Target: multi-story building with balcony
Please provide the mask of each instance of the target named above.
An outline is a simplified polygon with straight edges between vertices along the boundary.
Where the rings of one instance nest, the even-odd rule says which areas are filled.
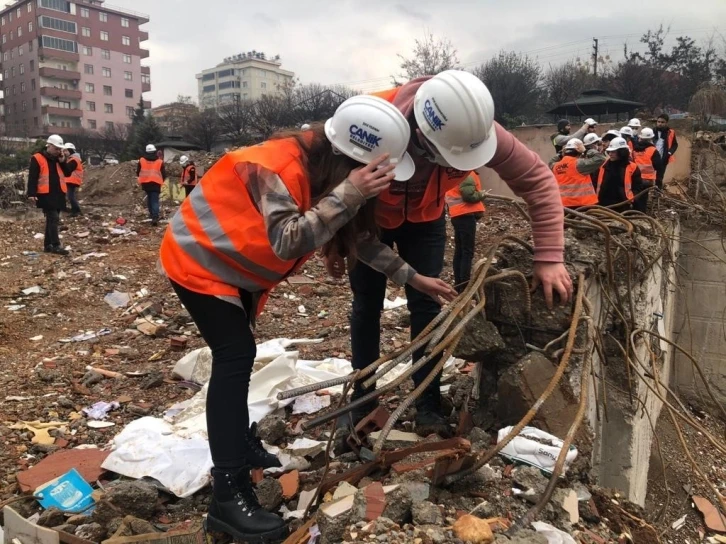
[[[150,69],[140,64],[150,53],[140,46],[148,37],[148,32],[139,28],[149,21],[149,17],[126,9],[108,5],[102,0],[17,0],[0,11],[0,68],[3,96],[0,102],[3,123],[7,134],[17,136],[43,136],[53,133],[69,136],[81,128],[102,131],[107,124],[128,123],[144,92],[151,91]]]
[[[202,109],[221,106],[234,100],[257,100],[265,95],[279,93],[281,88],[291,83],[294,78],[294,72],[282,69],[279,56],[268,58],[263,52],[252,51],[225,58],[223,63],[197,74],[199,103]]]

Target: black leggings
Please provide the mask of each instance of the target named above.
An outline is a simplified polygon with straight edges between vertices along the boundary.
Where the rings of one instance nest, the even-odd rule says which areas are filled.
[[[188,290],[172,281],[172,286],[195,322],[202,336],[212,351],[212,371],[207,395],[206,416],[211,454],[215,468],[230,469],[241,467],[246,464],[244,436],[249,427],[249,417],[247,401],[251,374],[256,352],[255,340],[249,324],[248,313],[240,307],[211,295],[200,294]],[[248,310],[251,305],[249,296],[242,296],[243,303]]]
[[[453,261],[453,267],[456,291],[462,293],[470,279],[472,264],[475,252],[475,248],[477,217],[476,214],[469,213],[459,216],[450,218],[455,234],[455,249]]]

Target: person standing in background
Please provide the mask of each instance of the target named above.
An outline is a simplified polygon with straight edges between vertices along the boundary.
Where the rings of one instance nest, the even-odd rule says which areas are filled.
[[[668,165],[675,160],[674,155],[678,148],[678,143],[675,131],[668,126],[669,120],[668,114],[662,112],[657,119],[654,140],[656,148],[662,159],[660,170],[656,179],[658,189],[662,189],[665,173]]]
[[[66,159],[66,163],[70,172],[69,176],[65,177],[65,181],[67,188],[68,201],[71,207],[71,217],[76,217],[82,214],[80,206],[77,199],[77,193],[83,183],[84,171],[81,157],[73,143],[68,142],[65,145],[63,153]]]
[[[187,197],[198,183],[196,168],[194,161],[190,160],[188,156],[185,155],[180,158],[180,164],[182,167],[181,182],[180,182],[185,191]]]
[[[160,193],[166,177],[165,165],[162,159],[158,156],[156,147],[152,144],[146,146],[144,157],[140,158],[137,168],[137,172],[138,182],[146,193],[147,197],[147,204],[152,226],[157,226],[159,221],[160,209]]]

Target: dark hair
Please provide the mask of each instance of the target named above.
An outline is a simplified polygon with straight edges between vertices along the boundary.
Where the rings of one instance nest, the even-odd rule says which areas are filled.
[[[616,151],[617,153],[618,160],[624,161],[628,161],[630,157],[630,150],[628,149],[619,149]]]
[[[666,113],[662,113],[656,118],[658,119],[662,119],[666,121],[667,123],[669,120],[669,115]]]
[[[337,186],[344,181],[353,169],[364,165],[345,155],[334,152],[332,145],[325,135],[323,123],[314,123],[306,131],[286,131],[275,134],[270,139],[293,138],[303,152],[302,157],[303,166],[308,174],[311,191],[311,199],[314,205],[330,193]],[[359,240],[378,236],[378,230],[375,219],[375,199],[367,201],[359,210],[355,217],[336,232],[332,239],[323,246],[323,254],[327,256],[334,253],[349,259],[349,269],[354,264],[357,257],[356,247]]]

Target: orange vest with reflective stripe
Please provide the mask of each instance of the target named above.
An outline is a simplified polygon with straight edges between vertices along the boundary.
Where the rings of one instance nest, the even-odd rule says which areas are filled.
[[[471,173],[451,168],[436,165],[429,179],[423,196],[416,195],[415,202],[410,202],[408,195],[404,194],[391,194],[389,188],[378,195],[375,209],[377,224],[383,228],[390,229],[398,227],[405,221],[416,223],[432,221],[442,217],[445,200],[444,196],[447,192],[456,188]],[[371,94],[392,103],[402,87],[398,87]]]
[[[141,167],[138,178],[138,184],[155,183],[159,185],[165,184],[161,174],[163,162],[160,158],[154,161],[150,161],[142,157],[140,160]]]
[[[634,162],[630,162],[625,170],[624,185],[624,191],[627,199],[631,201],[634,199],[634,195],[632,191],[632,177],[634,172],[638,169],[638,165]],[[598,187],[597,192],[599,193],[604,176],[605,170],[604,168],[607,161],[601,167],[599,171],[598,178]]]
[[[671,128],[669,128],[666,152],[670,150],[673,145],[673,144],[675,137],[675,131]],[[669,163],[676,161],[674,155],[670,155],[668,162]]]
[[[50,194],[50,167],[48,161],[44,155],[40,153],[37,153],[32,156],[36,159],[40,166],[40,171],[38,179],[37,190],[37,195]],[[56,163],[57,172],[59,177],[60,187],[63,193],[67,193],[67,188],[63,172],[59,164]]]
[[[640,170],[642,179],[646,181],[656,182],[656,171],[652,163],[653,156],[657,151],[656,147],[651,145],[641,151],[634,151],[633,156],[635,162],[638,166]]]
[[[196,168],[194,168],[194,177],[189,172],[194,165],[190,165],[183,167],[181,178],[181,185],[195,186],[197,184],[198,180],[196,172]]]
[[[69,177],[64,177],[65,183],[74,185],[78,186],[82,185],[84,177],[84,171],[81,158],[78,153],[75,153],[68,158],[70,159],[75,159],[77,163],[77,167]]]
[[[445,198],[446,205],[447,205],[450,217],[456,217],[467,214],[476,213],[482,213],[486,210],[484,204],[481,202],[470,203],[463,200],[460,190],[460,185],[458,185],[446,193]],[[477,191],[481,191],[481,181],[479,177],[475,172],[470,172],[469,177],[473,177]]]
[[[587,206],[597,204],[598,198],[594,190],[591,177],[587,174],[581,174],[577,169],[577,157],[565,155],[562,159],[553,165],[552,169],[559,186],[560,193],[563,207],[576,207]]]
[[[206,174],[202,181],[184,201],[170,223],[161,244],[160,257],[163,269],[171,280],[194,292],[218,296],[239,296],[240,289],[255,293],[265,292],[256,312],[262,311],[267,292],[301,266],[313,253],[308,254],[296,260],[281,260],[275,253],[270,243],[263,217],[247,187],[248,165],[252,163],[277,174],[281,178],[302,214],[311,209],[309,179],[303,166],[301,149],[293,138],[271,141],[225,154]]]

